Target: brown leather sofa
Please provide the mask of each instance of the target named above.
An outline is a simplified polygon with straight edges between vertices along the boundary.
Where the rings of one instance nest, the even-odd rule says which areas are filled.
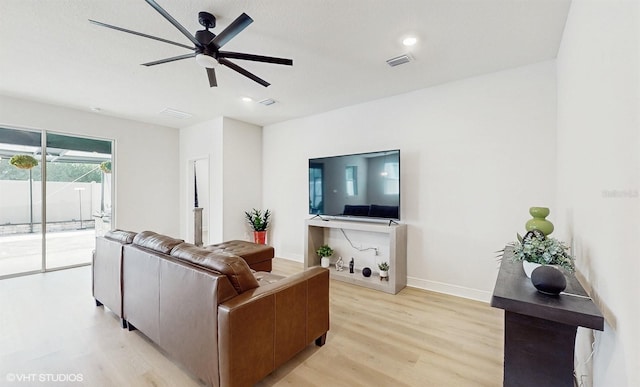
[[[207,250],[218,253],[230,253],[239,256],[245,260],[250,267],[252,269],[256,271],[271,272],[272,268],[272,260],[275,254],[273,247],[266,245],[262,245],[245,241],[237,240],[232,240],[230,241],[202,247]]]
[[[92,273],[93,277],[92,286],[92,293],[98,307],[103,305],[107,307],[120,318],[122,327],[126,328],[126,321],[122,318],[123,314],[122,307],[122,258],[124,245],[132,243],[136,234],[132,232],[120,230],[115,230],[107,233],[105,237],[96,238],[96,249],[94,250],[92,262]]]
[[[93,252],[93,272],[92,293],[97,306],[106,306],[121,319],[122,328],[126,328],[126,322],[122,317],[122,253],[124,244],[131,244],[137,233],[123,230],[110,230],[102,237],[96,238],[96,246],[101,246]],[[268,272],[272,271],[272,260],[275,256],[274,247],[238,240],[233,240],[226,242],[202,247],[211,252],[236,255],[244,259],[252,270],[257,271]]]
[[[253,272],[243,258],[224,252],[213,252],[173,238],[146,231],[137,234],[129,244],[128,239],[97,242],[94,261],[101,262],[106,255],[113,255],[111,262],[121,261],[121,316],[131,330],[138,329],[158,345],[174,360],[181,364],[206,383],[215,386],[252,386],[314,341],[319,346],[324,344],[329,326],[329,274],[326,269],[313,268],[288,277],[283,277],[263,272]],[[94,292],[102,287],[95,284],[102,281],[102,273],[95,272],[100,267],[94,267]],[[112,280],[112,275],[104,275]]]

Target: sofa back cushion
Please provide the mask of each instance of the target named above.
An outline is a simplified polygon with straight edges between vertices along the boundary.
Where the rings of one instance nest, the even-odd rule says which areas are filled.
[[[123,244],[128,244],[132,243],[134,238],[137,234],[134,232],[116,229],[112,230],[106,232],[104,236],[108,239],[112,240],[117,241]]]
[[[253,275],[247,263],[241,257],[226,253],[214,253],[189,243],[181,243],[173,248],[170,254],[172,257],[198,265],[225,275],[239,294],[249,290],[259,287],[259,283]]]
[[[390,206],[378,205],[372,204],[370,208],[369,215],[367,216],[374,217],[398,219],[399,219],[399,206]]]
[[[179,244],[185,242],[182,240],[173,238],[150,231],[144,231],[139,233],[135,236],[133,240],[133,244],[136,245],[165,254],[169,254],[173,248]]]

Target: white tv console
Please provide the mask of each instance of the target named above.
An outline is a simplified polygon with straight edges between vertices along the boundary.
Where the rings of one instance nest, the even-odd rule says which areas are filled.
[[[304,260],[304,267],[307,268],[320,265],[320,258],[316,253],[319,247],[327,243],[328,233],[333,229],[350,230],[381,235],[388,245],[388,262],[390,267],[388,281],[380,279],[377,266],[372,268],[372,275],[364,278],[361,269],[357,264],[353,274],[349,272],[349,256],[344,256],[344,271],[337,271],[333,263],[330,267],[330,278],[393,294],[397,293],[406,286],[407,278],[406,252],[407,248],[407,227],[403,224],[376,223],[338,220],[326,220],[315,218],[306,221],[305,233],[306,245]]]

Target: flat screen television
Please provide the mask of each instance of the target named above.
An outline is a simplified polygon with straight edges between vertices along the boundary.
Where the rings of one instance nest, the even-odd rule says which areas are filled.
[[[333,217],[346,217],[378,219],[400,220],[400,150],[382,151],[309,159],[309,214]]]

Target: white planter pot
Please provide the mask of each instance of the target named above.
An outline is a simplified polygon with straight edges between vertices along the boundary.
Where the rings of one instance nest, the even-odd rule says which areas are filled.
[[[389,278],[388,277],[388,271],[384,271],[380,270],[379,272],[380,278],[381,280]]]
[[[325,268],[329,268],[330,264],[330,258],[328,257],[321,257],[321,267]]]
[[[524,269],[525,275],[529,278],[531,278],[531,274],[534,269],[540,266],[541,266],[541,264],[529,262],[530,261],[522,261],[523,271]]]

